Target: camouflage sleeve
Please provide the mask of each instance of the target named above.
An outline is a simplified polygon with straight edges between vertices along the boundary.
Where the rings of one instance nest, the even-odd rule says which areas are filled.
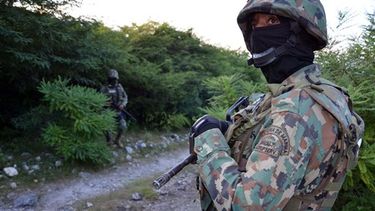
[[[124,89],[122,85],[120,84],[119,83],[120,98],[120,102],[119,100],[118,106],[122,105],[125,108],[128,102],[128,98],[127,94]]]
[[[301,115],[293,112],[284,111],[282,112],[273,113],[263,127],[255,142],[256,143],[246,165],[246,172],[239,172],[237,162],[224,150],[210,149],[215,147],[211,143],[214,139],[216,146],[226,145],[226,141],[223,135],[214,130],[209,130],[202,134],[196,141],[201,144],[206,145],[202,151],[198,152],[198,158],[199,174],[215,205],[218,210],[281,210],[293,195],[296,188],[303,178],[311,153],[313,147],[310,140],[311,132],[307,123]]]

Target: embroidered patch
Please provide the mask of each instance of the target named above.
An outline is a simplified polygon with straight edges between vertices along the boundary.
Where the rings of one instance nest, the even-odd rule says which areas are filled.
[[[281,155],[288,155],[289,153],[290,147],[290,143],[289,138],[286,132],[282,128],[274,126],[272,126],[263,131],[261,135],[262,136],[259,142],[256,146],[254,150],[260,152],[270,155],[274,157],[277,157]]]

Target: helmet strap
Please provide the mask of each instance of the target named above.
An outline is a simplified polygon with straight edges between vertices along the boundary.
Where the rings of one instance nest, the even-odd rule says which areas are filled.
[[[285,44],[282,45],[276,48],[272,47],[260,53],[256,53],[252,54],[252,58],[248,59],[248,64],[249,66],[253,65],[257,68],[263,67],[273,62],[278,58],[283,55],[285,55],[288,50],[296,46],[297,39],[297,35],[301,30],[301,29],[298,23],[294,21],[291,21],[290,26],[291,33]]]

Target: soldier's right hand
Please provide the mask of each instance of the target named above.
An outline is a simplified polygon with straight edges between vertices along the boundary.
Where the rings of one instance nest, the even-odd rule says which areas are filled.
[[[224,136],[228,128],[229,124],[227,121],[221,121],[215,118],[208,115],[205,115],[201,117],[192,125],[189,136],[189,149],[191,154],[195,154],[194,149],[194,138],[198,136],[206,131],[214,128],[218,128]]]

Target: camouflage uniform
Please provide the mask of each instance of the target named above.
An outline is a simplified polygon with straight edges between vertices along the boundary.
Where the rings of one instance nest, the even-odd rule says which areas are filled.
[[[362,120],[351,110],[349,98],[344,90],[321,78],[318,64],[314,64],[301,69],[289,77],[281,84],[268,84],[271,92],[267,94],[256,109],[251,105],[234,115],[235,122],[229,127],[225,138],[219,129],[212,129],[205,132],[195,138],[195,151],[198,157],[199,175],[201,179],[200,193],[202,210],[278,210],[323,210],[331,208],[345,177],[347,170],[354,166],[358,148],[355,141],[360,137],[363,130],[363,125],[356,124]]]
[[[355,166],[358,156],[359,146],[364,127],[363,120],[352,110],[351,101],[345,90],[320,77],[320,69],[318,65],[312,64],[299,69],[277,84],[268,84],[270,91],[259,102],[241,110],[233,116],[234,122],[227,130],[225,136],[216,128],[205,131],[195,138],[194,151],[197,155],[197,159],[200,181],[201,206],[203,210],[327,210],[331,209],[345,178],[346,172]],[[253,57],[248,63],[261,68],[273,63],[294,48],[301,30],[305,30],[312,38],[311,51],[322,49],[327,43],[327,34],[324,8],[318,0],[249,0],[238,16],[237,20],[243,35],[247,47]],[[250,20],[254,13],[266,13],[289,19],[291,35],[283,45],[265,50],[251,52],[255,44],[252,36],[256,29]]]
[[[108,85],[104,87],[102,87],[101,92],[107,96],[111,99],[111,107],[116,110],[121,106],[122,106],[125,108],[128,102],[128,98],[126,93],[124,89],[120,83],[119,83],[115,85]]]
[[[123,87],[120,83],[116,82],[115,84],[109,84],[101,88],[101,93],[105,94],[110,100],[110,107],[117,112],[118,132],[117,137],[116,135],[115,143],[121,145],[120,141],[118,140],[120,139],[123,132],[126,128],[125,114],[124,113],[120,108],[120,107],[125,108],[128,102],[128,97]],[[110,77],[114,78],[117,80],[119,79],[118,74],[116,70],[110,70],[108,74],[109,79]],[[107,140],[108,142],[112,142],[111,134],[107,133],[106,136],[107,136]]]

